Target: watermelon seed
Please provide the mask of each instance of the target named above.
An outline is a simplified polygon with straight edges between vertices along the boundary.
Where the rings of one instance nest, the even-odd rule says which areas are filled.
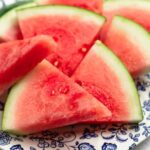
[[[60,63],[58,62],[60,61],[55,60],[57,61],[54,61],[53,65],[56,67],[58,67]]]
[[[80,50],[84,53],[88,52],[87,51],[87,48],[84,47]]]
[[[53,89],[51,92],[51,96],[54,96],[55,95],[55,91]]]
[[[82,86],[82,82],[79,80],[74,81],[81,86]]]

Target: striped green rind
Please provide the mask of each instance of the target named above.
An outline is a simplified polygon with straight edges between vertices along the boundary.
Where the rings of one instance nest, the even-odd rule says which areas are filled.
[[[145,12],[147,9],[149,12],[150,8],[150,1],[148,0],[105,0],[104,5],[103,3],[103,8],[104,12],[107,11],[109,12],[110,11],[123,8],[125,7],[129,8],[133,8],[135,7],[140,8],[144,8]]]
[[[139,48],[138,50],[141,50],[141,53],[145,59],[144,58],[145,62],[145,68],[143,68],[143,72],[140,73],[145,73],[149,71],[150,69],[150,47],[149,49],[150,45],[150,35],[148,31],[143,27],[137,23],[133,21],[130,19],[120,16],[115,16],[113,20],[112,21],[112,25],[111,25],[112,27],[117,29],[119,31],[117,32],[122,31],[123,31],[127,38],[127,35],[129,35],[128,38],[128,40]]]
[[[17,2],[13,4],[9,5],[6,6],[5,4],[1,9],[0,14],[0,16],[2,16],[9,11],[15,8],[16,7],[18,7],[27,3],[29,3],[29,1],[19,1],[21,2]]]
[[[23,135],[27,133],[21,132],[16,132],[14,128],[14,131],[12,126],[10,131],[9,128],[10,130],[9,125],[13,125],[13,119],[15,119],[11,117],[10,119],[9,114],[14,114],[15,109],[15,105],[16,105],[18,99],[15,98],[18,97],[20,93],[24,87],[22,84],[22,86],[18,86],[19,84],[20,83],[16,83],[10,91],[8,95],[4,110],[3,114],[2,125],[2,130],[8,132],[20,135]],[[17,90],[17,94],[16,96],[16,92]]]
[[[41,15],[51,15],[55,14],[55,15],[59,14],[57,15],[75,16],[79,16],[79,19],[90,21],[94,21],[92,22],[99,24],[97,25],[101,24],[100,25],[104,23],[105,19],[106,18],[94,12],[80,8],[75,7],[71,6],[61,5],[45,5],[43,6],[39,6],[27,8],[18,10],[18,15],[20,20]]]
[[[37,72],[39,72],[40,69],[44,67],[47,67],[48,70],[52,68],[49,67],[50,65],[49,61],[43,60],[40,64],[35,67],[29,74],[24,77],[21,81],[14,85],[10,91],[8,96],[7,99],[4,110],[2,124],[2,130],[5,131],[19,135],[26,135],[32,132],[25,131],[21,131],[21,129],[17,129],[17,125],[18,125],[15,119],[17,118],[16,115],[19,115],[19,112],[17,113],[18,108],[17,107],[18,105],[17,104],[23,99],[30,98],[30,96],[23,95],[23,91],[27,89],[28,85],[28,83],[30,83]],[[108,116],[111,116],[111,112],[103,105],[97,101],[93,96],[93,100],[91,96],[91,98],[90,101],[94,100],[101,108],[103,110],[107,113]],[[44,77],[46,75],[48,79],[48,74],[43,74]],[[41,87],[41,90],[43,90],[46,88]],[[36,90],[32,91],[31,92],[36,93]],[[19,122],[23,121],[21,119],[17,121],[21,121]],[[57,111],[53,113],[56,113],[57,115]],[[65,105],[68,107],[68,104]],[[87,105],[85,104],[85,106],[89,106]],[[55,74],[54,72],[53,76]],[[38,81],[37,84],[39,84]],[[78,88],[81,89],[81,87]],[[84,100],[87,101],[87,99]],[[89,107],[90,108],[94,106]],[[83,91],[82,89],[81,92]],[[61,94],[60,97],[62,96]],[[32,111],[31,108],[30,110]],[[29,114],[30,116],[30,111]],[[41,71],[40,73],[42,73]],[[75,82],[74,84],[76,84]],[[65,79],[65,76],[64,77]],[[33,111],[34,113],[34,110]],[[71,114],[71,111],[70,112]],[[25,118],[24,119],[25,121]],[[58,125],[59,127],[59,124]]]
[[[31,77],[33,73],[34,75],[35,70],[41,69],[39,68],[44,65],[45,65],[49,66],[49,62],[45,61],[47,60],[42,60],[44,61],[39,64],[41,65],[38,65],[24,77],[21,81],[16,83],[11,89],[8,95],[4,109],[2,122],[2,130],[7,132],[12,133],[19,135],[27,135],[28,133],[23,131],[21,132],[16,131],[15,124],[14,126],[15,120],[14,122],[15,118],[12,118],[16,116],[11,114],[15,114],[16,110],[16,105],[20,99],[17,98],[22,94],[22,91],[26,88],[26,84],[30,79],[30,75]]]
[[[135,85],[134,81],[128,71],[124,64],[121,61],[114,53],[103,44],[101,42],[97,41],[95,45],[94,45],[92,49],[95,49],[97,56],[98,56],[105,61],[110,68],[113,68],[114,74],[118,76],[117,77],[121,84],[121,88],[123,88],[124,94],[126,94],[128,96],[128,100],[129,107],[128,105],[129,111],[131,116],[128,118],[128,122],[136,123],[142,121],[143,119],[143,115],[141,106],[140,101],[138,94],[138,92]],[[127,120],[123,121],[126,122],[127,122]],[[122,106],[121,102],[120,105]],[[116,90],[118,90],[117,88]]]

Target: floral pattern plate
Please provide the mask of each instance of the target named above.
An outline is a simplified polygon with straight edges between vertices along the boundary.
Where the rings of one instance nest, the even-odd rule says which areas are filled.
[[[148,74],[137,78],[136,82],[140,97],[143,111],[144,115],[144,119],[141,123],[137,124],[127,125],[129,124],[115,124],[107,125],[103,124],[99,125],[76,125],[58,129],[43,132],[39,134],[27,136],[20,136],[10,135],[6,132],[0,131],[0,149],[5,150],[130,150],[144,140],[150,136],[150,74]],[[1,117],[3,110],[4,104],[0,101],[0,120],[1,122]],[[5,1],[0,1],[2,3],[1,7],[7,2],[11,3],[11,0],[7,0]],[[1,98],[0,100],[2,100],[5,98]]]

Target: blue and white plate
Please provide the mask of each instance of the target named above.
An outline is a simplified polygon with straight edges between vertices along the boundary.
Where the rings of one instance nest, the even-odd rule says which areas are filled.
[[[138,88],[144,115],[144,119],[142,123],[131,125],[124,124],[100,125],[77,125],[43,132],[39,134],[27,136],[20,136],[10,135],[0,130],[0,149],[5,150],[129,150],[131,149],[150,136],[150,74],[146,75],[141,77],[136,80],[137,88]],[[3,104],[1,102],[0,107],[2,113],[3,108]]]
[[[142,123],[131,125],[124,124],[100,125],[83,125],[71,126],[59,129],[52,130],[43,132],[39,134],[27,136],[20,136],[10,135],[6,132],[0,131],[0,149],[5,150],[130,150],[144,140],[150,136],[150,74],[141,77],[136,80],[137,86],[139,93],[143,110],[144,115],[144,119]],[[4,104],[0,102],[0,114],[2,114]],[[15,0],[7,0],[0,4],[0,9],[4,4],[4,2],[12,2]],[[1,122],[1,116],[0,119]]]

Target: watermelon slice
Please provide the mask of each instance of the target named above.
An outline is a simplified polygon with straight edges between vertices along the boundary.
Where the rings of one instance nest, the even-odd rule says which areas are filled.
[[[86,121],[90,120],[97,121],[102,121],[106,117],[110,117],[111,113],[107,108],[91,95],[86,92],[85,90],[75,83],[68,77],[48,62],[48,61],[44,60],[44,61],[40,63],[37,67],[28,74],[19,82],[13,87],[9,94],[6,104],[4,112],[2,129],[9,132],[13,133],[22,134],[28,134],[37,132],[49,129],[68,125]]]
[[[20,2],[16,1],[18,2],[13,3],[15,2],[11,3],[13,2],[4,2],[4,4],[0,5],[0,10],[1,8],[0,12],[0,16],[4,15],[5,13],[18,6],[28,3],[28,1],[18,1]],[[3,2],[2,1],[2,3],[3,3]]]
[[[83,58],[91,45],[95,39],[98,35],[101,28],[105,20],[104,17],[101,16],[93,12],[79,8],[68,6],[61,6],[57,5],[53,6],[51,5],[47,5],[49,6],[42,6],[29,8],[18,11],[19,22],[21,30],[23,34],[24,38],[31,37],[36,35],[43,34],[49,35],[54,39],[58,46],[57,45],[57,50],[46,59],[48,60],[66,74],[70,76]]]
[[[75,6],[87,9],[94,11],[98,13],[101,13],[102,9],[103,0],[35,0],[39,3],[37,4],[61,4],[66,5]]]
[[[18,39],[23,39],[21,32],[19,28],[18,22],[17,21],[16,10],[19,9],[28,7],[37,5],[34,3],[27,3],[29,4],[20,5],[22,6],[17,6],[12,9],[11,9],[5,13],[5,14],[0,17],[0,27],[1,25],[0,34],[0,41],[2,42],[6,41],[10,41]]]
[[[131,20],[128,19],[120,16],[115,16],[110,26],[104,36],[105,36],[105,40],[104,38],[103,41],[108,47],[112,49],[115,54],[122,60],[127,67],[130,73],[135,77],[150,70],[150,37],[149,32],[146,31],[143,27],[138,24],[137,24]]]
[[[109,120],[108,118],[104,121],[109,122],[140,122],[142,119],[142,113],[139,99],[137,91],[133,80],[125,67],[117,57],[101,43],[98,40],[88,53],[75,72],[72,77],[75,81],[83,87],[90,93],[94,96],[106,106],[107,106],[112,113],[112,116]]]
[[[150,32],[150,1],[148,0],[108,0],[104,2],[103,7],[103,15],[107,17],[109,23],[114,15],[118,15],[123,16],[135,21],[136,22],[140,24],[144,27]],[[106,28],[107,30],[107,27]]]
[[[1,94],[19,79],[28,72],[47,56],[48,56],[54,45],[52,39],[46,36],[40,36],[30,39],[13,41],[1,44],[0,45],[0,94]]]

